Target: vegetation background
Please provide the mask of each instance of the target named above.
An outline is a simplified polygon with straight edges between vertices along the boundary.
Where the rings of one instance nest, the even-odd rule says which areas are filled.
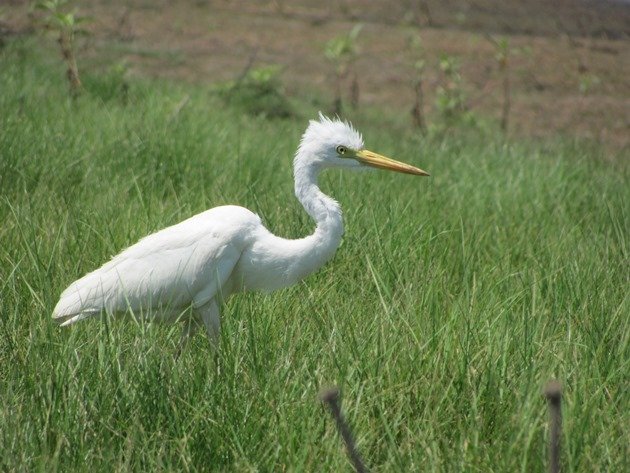
[[[626,471],[630,466],[630,346],[628,149],[630,101],[627,5],[611,2],[465,2],[334,2],[138,2],[47,3],[42,10],[20,1],[4,3],[0,14],[0,464],[3,471],[342,471],[350,468],[333,425],[316,398],[321,387],[337,384],[366,462],[374,471],[543,471],[546,464],[546,412],[541,390],[547,378],[558,378],[564,385],[563,466],[566,471]],[[257,211],[272,231],[291,238],[312,232],[312,224],[292,196],[291,157],[308,119],[337,107],[336,89],[340,90],[341,112],[361,129],[370,148],[429,170],[433,177],[423,180],[388,173],[326,174],[321,183],[346,209],[346,237],[334,261],[298,286],[274,293],[235,296],[224,310],[221,350],[216,357],[201,336],[177,362],[173,358],[180,327],[89,321],[65,331],[53,325],[49,314],[66,285],[145,235],[214,205],[237,203]],[[81,85],[69,82],[68,46],[77,65]],[[410,114],[420,105],[424,128]],[[508,97],[508,126],[500,126]]]

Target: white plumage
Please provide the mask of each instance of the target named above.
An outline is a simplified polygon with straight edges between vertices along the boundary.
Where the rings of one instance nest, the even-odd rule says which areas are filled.
[[[427,176],[424,171],[363,149],[363,138],[349,123],[329,119],[320,114],[319,121],[311,121],[303,136],[294,160],[295,194],[317,226],[314,233],[304,238],[291,240],[275,236],[266,229],[257,215],[242,207],[224,206],[213,208],[148,236],[122,252],[101,267],[71,284],[62,294],[53,312],[53,318],[65,326],[104,312],[109,315],[131,314],[139,318],[172,322],[187,316],[182,343],[198,328],[204,325],[211,340],[215,342],[219,329],[219,309],[223,300],[233,293],[245,290],[273,290],[293,284],[317,269],[331,258],[339,245],[343,232],[342,214],[338,203],[321,192],[317,184],[317,176],[322,169],[332,167],[359,168],[368,166]]]

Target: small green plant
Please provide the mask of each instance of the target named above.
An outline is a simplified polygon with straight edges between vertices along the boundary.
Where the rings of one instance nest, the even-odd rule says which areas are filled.
[[[419,34],[414,32],[409,36],[409,49],[411,53],[411,62],[414,72],[412,83],[415,94],[415,98],[414,105],[411,112],[415,126],[419,128],[423,134],[427,128],[424,113],[424,99],[423,84],[426,65],[425,54],[422,42],[422,38]]]
[[[342,86],[345,79],[351,75],[350,94],[352,106],[357,108],[359,100],[359,88],[358,77],[353,68],[354,63],[358,57],[359,51],[357,43],[357,39],[363,27],[362,23],[354,26],[348,34],[336,37],[328,41],[325,46],[324,53],[326,58],[334,65],[335,83],[335,95],[333,107],[333,112],[337,114],[341,114],[343,108],[342,91]]]
[[[502,100],[500,125],[503,132],[507,133],[509,126],[509,119],[511,108],[511,83],[510,79],[512,67],[512,58],[516,55],[527,55],[531,54],[531,49],[527,47],[512,47],[508,39],[506,38],[495,39],[489,35],[485,36],[494,47],[495,51],[494,58],[497,64],[500,77],[502,94]]]
[[[579,77],[579,91],[581,95],[586,95],[601,83],[601,81],[599,77],[593,74],[586,73],[582,73]]]
[[[277,65],[270,65],[248,69],[239,79],[221,84],[217,89],[218,94],[227,102],[243,109],[251,115],[262,115],[272,118],[287,118],[294,114],[290,103],[285,94],[280,77],[281,67]]]
[[[500,38],[498,41],[488,35],[489,41],[495,46],[495,53],[494,57],[497,63],[502,85],[502,104],[500,125],[503,133],[507,133],[509,124],[509,117],[511,105],[510,69],[510,58],[514,50],[510,46],[508,38]]]
[[[500,73],[502,78],[502,88],[503,94],[501,120],[501,128],[504,133],[507,133],[510,108],[511,104],[510,89],[509,64],[510,52],[509,42],[507,38],[502,38],[496,42],[496,50],[495,58],[498,64]]]
[[[78,34],[84,34],[86,31],[80,27],[88,20],[88,18],[77,14],[76,10],[68,11],[70,3],[66,0],[47,0],[36,3],[35,8],[45,12],[45,16],[43,20],[44,27],[56,33],[58,37],[57,40],[60,46],[62,55],[67,68],[67,77],[70,88],[70,92],[73,97],[77,97],[83,89],[79,75],[74,48],[75,38]]]
[[[442,127],[446,129],[459,124],[470,116],[466,102],[466,94],[463,87],[463,81],[460,72],[460,61],[455,57],[444,54],[439,58],[439,67],[442,77],[442,82],[438,87],[436,93],[435,106],[441,120]]]

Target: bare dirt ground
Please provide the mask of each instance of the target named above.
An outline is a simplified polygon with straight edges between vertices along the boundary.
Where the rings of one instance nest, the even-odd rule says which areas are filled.
[[[349,0],[344,2],[298,1],[205,1],[93,0],[77,3],[79,13],[93,17],[87,28],[92,32],[79,51],[79,60],[104,65],[126,60],[133,72],[199,83],[211,83],[236,78],[254,57],[256,65],[280,65],[289,95],[317,93],[332,100],[333,68],[322,53],[327,40],[346,33],[357,23],[365,24],[359,38],[360,55],[354,67],[359,78],[361,104],[377,105],[409,116],[413,101],[414,55],[408,45],[411,30],[421,35],[427,67],[423,83],[426,95],[425,111],[430,121],[436,89],[443,79],[437,65],[442,54],[458,57],[468,106],[477,113],[499,119],[502,98],[496,48],[488,38],[508,38],[512,53],[508,62],[512,101],[509,128],[511,136],[536,138],[558,133],[601,141],[613,150],[630,149],[630,3],[601,0],[531,0],[423,1],[405,0],[389,1]],[[15,1],[4,4],[3,29],[8,36],[33,29],[32,15],[28,15],[28,2]]]

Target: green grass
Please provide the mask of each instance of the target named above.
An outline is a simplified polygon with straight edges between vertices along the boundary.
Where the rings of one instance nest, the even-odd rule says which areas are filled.
[[[291,158],[311,110],[301,119],[271,121],[244,116],[228,108],[202,88],[138,80],[131,81],[126,104],[109,92],[99,95],[97,74],[86,82],[93,88],[75,103],[69,100],[58,58],[41,59],[29,41],[0,49],[0,469],[6,471],[351,471],[333,424],[316,397],[321,387],[340,385],[345,409],[367,463],[374,471],[543,471],[546,464],[546,406],[540,390],[552,376],[564,383],[563,465],[568,472],[627,471],[630,457],[630,312],[628,154],[605,160],[601,148],[563,140],[552,143],[506,143],[486,131],[422,140],[393,120],[370,112],[356,123],[365,135],[368,147],[431,171],[429,180],[381,172],[353,174],[329,171],[321,185],[343,204],[347,236],[333,261],[297,286],[271,294],[246,294],[233,297],[224,309],[221,348],[216,360],[206,339],[198,335],[179,361],[173,359],[180,327],[86,321],[66,330],[54,325],[49,315],[65,286],[141,237],[212,206],[234,202],[258,212],[272,231],[291,238],[308,234],[314,227],[292,196]]]

